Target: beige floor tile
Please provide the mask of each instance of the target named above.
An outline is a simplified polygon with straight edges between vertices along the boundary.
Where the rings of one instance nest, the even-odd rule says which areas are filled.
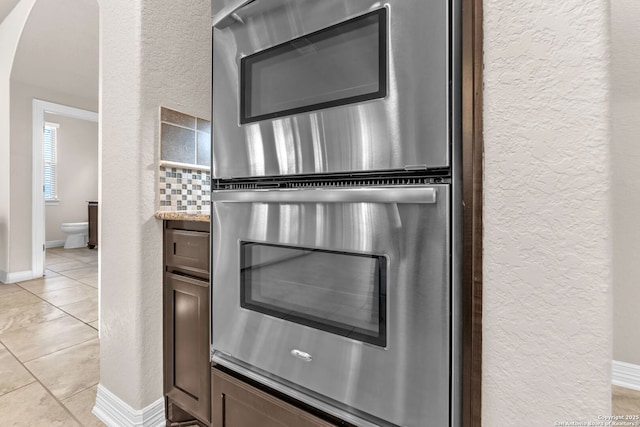
[[[48,303],[41,300],[40,301],[29,305],[13,308],[0,312],[0,334],[16,330],[52,320],[65,316],[65,313]]]
[[[2,426],[21,426],[25,427],[32,426],[63,427],[81,427],[68,412],[39,383],[35,382],[26,386],[4,395],[0,397],[0,413],[2,417]]]
[[[57,247],[55,248],[51,248],[47,250],[47,255],[52,254],[56,256],[67,257],[72,257],[77,253],[77,249],[81,249],[83,248],[70,249],[66,249],[63,247]]]
[[[612,409],[613,415],[640,415],[640,391],[630,389],[616,386],[612,386],[612,403],[613,401]]]
[[[89,298],[96,297],[97,299],[97,289],[87,285],[77,282],[77,286],[57,290],[40,294],[39,297],[57,306],[67,305],[73,303]]]
[[[64,252],[66,250],[62,247],[59,246],[57,247],[47,249],[47,254],[54,253]]]
[[[97,389],[97,385],[78,393],[69,398],[62,401],[63,405],[81,422],[84,427],[101,427],[106,425],[97,418],[91,412],[95,404]]]
[[[78,282],[76,280],[63,276],[60,275],[53,277],[48,276],[26,282],[19,283],[21,287],[28,291],[38,295],[43,293],[71,287],[78,286]]]
[[[66,399],[81,391],[98,384],[99,380],[99,340],[95,339],[30,361],[25,365],[40,382],[56,397],[61,400]]]
[[[73,260],[69,260],[58,264],[54,264],[47,266],[48,269],[58,273],[62,273],[69,270],[81,268],[86,267],[85,263]]]
[[[47,269],[46,268],[44,275],[45,273],[45,277],[52,277],[59,276],[60,274],[51,270]]]
[[[69,261],[68,258],[58,255],[53,253],[51,249],[49,249],[45,255],[45,266],[54,265],[54,264],[58,264]]]
[[[92,275],[79,279],[79,281],[95,288],[98,288],[98,275],[97,273],[93,275]]]
[[[56,256],[60,256],[65,258],[72,259],[93,258],[97,259],[98,250],[92,250],[86,247],[81,248],[68,249],[60,248],[53,248],[46,253],[51,253]]]
[[[97,266],[87,266],[87,264],[84,264],[84,267],[76,269],[70,270],[65,271],[61,273],[65,276],[74,279],[79,279],[93,275],[95,275],[99,272]]]
[[[89,324],[90,326],[95,329],[98,330],[99,326],[99,321],[97,320],[93,322],[90,322]]]
[[[89,340],[97,338],[97,331],[84,323],[69,316],[65,315],[65,317],[41,323],[6,333],[0,334],[0,340],[20,361],[24,362],[32,360]]]
[[[16,284],[6,284],[0,283],[0,296],[6,295],[20,290],[22,289]]]
[[[74,260],[83,262],[84,263],[88,265],[97,265],[98,260],[97,253],[97,251],[95,255],[90,255],[80,256],[73,258]]]
[[[1,313],[10,309],[24,306],[36,303],[42,301],[38,297],[26,291],[22,290],[19,290],[14,292],[8,293],[0,296],[0,313]]]
[[[67,305],[60,306],[60,309],[82,321],[88,323],[98,320],[98,297],[92,297],[78,302]]]
[[[0,396],[22,387],[35,381],[35,379],[23,366],[17,359],[15,359],[5,347],[0,345]]]

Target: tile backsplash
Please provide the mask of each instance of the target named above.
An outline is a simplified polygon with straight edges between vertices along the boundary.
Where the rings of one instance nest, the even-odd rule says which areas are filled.
[[[172,211],[200,213],[208,213],[210,210],[210,204],[211,176],[209,171],[194,169],[160,166],[159,191],[159,211]]]
[[[161,159],[158,190],[159,196],[159,211],[168,211],[194,213],[210,213],[210,196],[211,184],[210,161],[211,150],[210,139],[211,126],[209,121],[166,108],[160,107],[160,147]]]

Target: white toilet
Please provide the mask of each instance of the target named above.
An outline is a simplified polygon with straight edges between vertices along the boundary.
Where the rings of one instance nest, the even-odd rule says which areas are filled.
[[[79,222],[75,223],[61,223],[61,231],[67,234],[67,236],[64,247],[66,249],[85,247],[87,245],[88,237],[88,222]]]

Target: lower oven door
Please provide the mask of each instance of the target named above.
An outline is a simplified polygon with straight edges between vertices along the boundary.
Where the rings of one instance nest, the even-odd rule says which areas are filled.
[[[212,338],[213,360],[357,425],[450,426],[451,312],[450,187],[446,184],[419,186],[231,191],[212,191]]]

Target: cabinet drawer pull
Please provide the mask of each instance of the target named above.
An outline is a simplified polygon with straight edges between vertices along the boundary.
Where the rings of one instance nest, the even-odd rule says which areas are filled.
[[[220,427],[225,427],[226,425],[226,397],[224,393],[221,393],[222,413],[221,415],[222,421],[222,426]]]

